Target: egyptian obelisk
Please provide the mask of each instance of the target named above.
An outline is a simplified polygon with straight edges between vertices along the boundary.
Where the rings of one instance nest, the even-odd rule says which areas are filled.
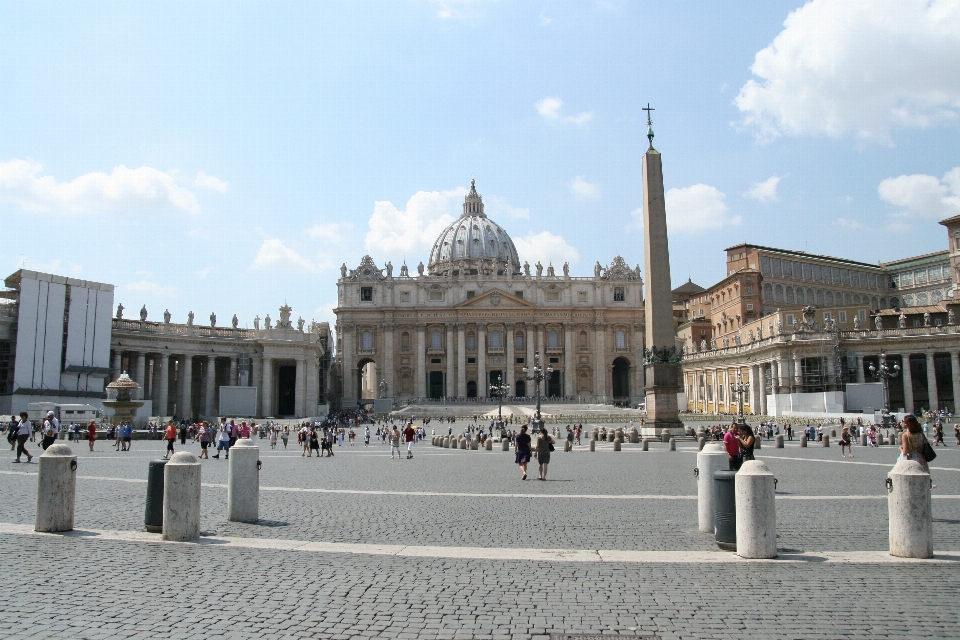
[[[672,302],[670,266],[661,156],[653,146],[654,135],[650,116],[651,108],[647,105],[649,147],[642,160],[645,258],[646,278],[644,284],[645,306],[645,389],[647,414],[641,435],[659,437],[665,428],[670,435],[682,435],[685,431],[679,418],[677,394],[681,388],[681,370],[676,346]]]

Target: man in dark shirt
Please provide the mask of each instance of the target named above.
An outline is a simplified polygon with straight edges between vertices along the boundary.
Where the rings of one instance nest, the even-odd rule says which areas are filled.
[[[415,436],[415,431],[412,425],[412,422],[408,422],[406,427],[403,433],[404,439],[406,443],[407,449],[407,459],[411,459],[413,457],[412,448]]]

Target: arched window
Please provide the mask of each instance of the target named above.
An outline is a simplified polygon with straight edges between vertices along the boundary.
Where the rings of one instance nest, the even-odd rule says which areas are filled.
[[[775,288],[775,302],[784,302],[784,290],[783,286],[778,284]]]
[[[548,334],[548,348],[559,348],[559,336],[557,330],[551,330]]]
[[[844,302],[847,306],[852,304],[852,298],[851,294],[847,293],[844,296]]]
[[[524,347],[524,334],[521,332],[517,332],[515,336],[515,348],[521,351]]]
[[[581,331],[579,335],[579,346],[580,350],[588,350],[589,346],[588,345],[588,335],[586,331]]]
[[[825,294],[825,305],[828,306],[833,306],[834,304],[834,295],[832,291],[826,291]]]
[[[796,290],[796,304],[805,304],[805,293],[803,288],[799,287]]]
[[[763,286],[763,299],[767,301],[773,301],[773,286],[769,283],[765,283]]]
[[[787,303],[795,303],[794,290],[792,286],[787,286],[786,288],[785,299]]]
[[[501,336],[501,332],[498,330],[493,330],[490,334],[490,348],[502,348]]]
[[[887,308],[887,300],[885,297],[881,297],[879,301],[879,308],[883,309]]]
[[[431,338],[430,349],[442,349],[442,334],[440,330],[433,330],[431,334]]]
[[[373,339],[372,332],[368,331],[364,331],[361,335],[361,349],[367,351],[373,349]]]
[[[401,347],[401,351],[410,351],[410,336],[408,332],[403,332],[401,335],[401,341],[400,339]]]
[[[875,309],[879,308],[878,304],[878,297],[874,296],[870,298],[870,303],[871,309]]]
[[[806,294],[807,304],[814,304],[815,300],[815,296],[814,292],[812,288],[808,288]]]
[[[615,333],[615,349],[626,349],[626,341],[625,332],[622,330],[617,330]]]
[[[475,334],[471,333],[472,334],[468,334],[466,339],[467,349],[472,351],[476,349],[476,338]]]
[[[816,303],[819,307],[824,305],[824,294],[823,290],[818,289],[816,292]]]

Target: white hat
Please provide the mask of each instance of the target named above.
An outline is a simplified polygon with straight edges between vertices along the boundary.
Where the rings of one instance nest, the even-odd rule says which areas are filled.
[[[53,417],[55,415],[53,411],[48,411],[47,416],[49,417]]]

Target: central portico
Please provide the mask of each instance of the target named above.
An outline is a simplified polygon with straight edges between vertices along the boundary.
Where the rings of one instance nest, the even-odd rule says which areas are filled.
[[[605,267],[596,262],[593,277],[571,276],[569,266],[523,262],[507,232],[484,213],[483,201],[472,180],[461,215],[437,236],[427,265],[419,264],[414,274],[403,264],[396,275],[390,261],[381,267],[368,255],[352,270],[343,265],[338,283],[337,331],[344,407],[382,396],[410,399],[462,400],[488,397],[490,385],[502,379],[514,397],[533,397],[536,392],[521,370],[533,362],[536,351],[556,371],[541,393],[548,398],[627,404],[643,401],[644,299],[639,266],[632,268],[618,255]]]

